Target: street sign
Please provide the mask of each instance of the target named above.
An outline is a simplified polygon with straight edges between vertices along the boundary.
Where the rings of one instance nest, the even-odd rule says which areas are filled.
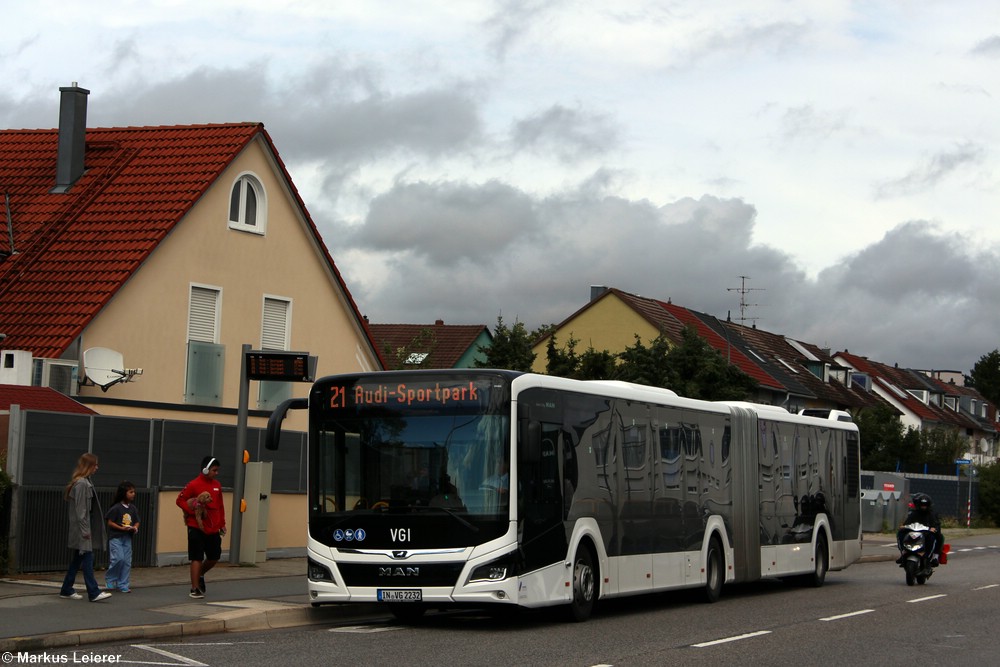
[[[972,459],[956,459],[955,462],[956,465],[967,465],[972,463]]]

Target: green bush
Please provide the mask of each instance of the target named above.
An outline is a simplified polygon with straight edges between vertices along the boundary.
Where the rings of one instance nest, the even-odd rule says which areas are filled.
[[[979,512],[985,518],[990,520],[996,526],[1000,526],[1000,462],[996,461],[978,469],[979,489]]]

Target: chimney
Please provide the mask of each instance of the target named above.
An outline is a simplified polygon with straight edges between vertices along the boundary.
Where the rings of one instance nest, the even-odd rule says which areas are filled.
[[[591,285],[590,290],[590,301],[594,301],[606,292],[608,291],[608,287],[603,285]]]
[[[79,87],[74,81],[70,87],[60,87],[61,98],[59,115],[56,184],[51,193],[66,193],[84,173],[85,140],[87,116],[87,97],[90,91]]]

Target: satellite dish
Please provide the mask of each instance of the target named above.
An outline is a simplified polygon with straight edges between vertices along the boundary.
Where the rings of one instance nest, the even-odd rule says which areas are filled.
[[[142,375],[142,369],[131,369],[125,368],[122,353],[108,348],[96,347],[84,351],[84,364],[86,377],[103,391],[120,382],[128,382],[136,375]]]
[[[979,443],[980,451],[984,453],[988,452],[989,444],[986,438],[981,438]]]

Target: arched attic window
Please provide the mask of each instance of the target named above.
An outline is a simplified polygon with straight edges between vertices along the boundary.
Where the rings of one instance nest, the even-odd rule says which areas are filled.
[[[260,180],[251,174],[244,173],[237,178],[233,185],[230,196],[229,215],[229,228],[244,231],[263,235],[266,230],[267,215],[266,194]]]

